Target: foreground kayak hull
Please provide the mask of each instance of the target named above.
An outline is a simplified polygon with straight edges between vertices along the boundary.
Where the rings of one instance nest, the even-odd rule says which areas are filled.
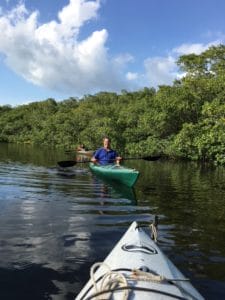
[[[167,257],[163,253],[157,245],[143,229],[139,227],[137,223],[133,222],[127,231],[103,262],[84,287],[76,298],[76,300],[101,299],[112,299],[116,300],[122,299],[123,294],[126,290],[128,292],[127,299],[143,300],[152,299],[204,299],[191,284]],[[123,286],[111,288],[111,298],[108,290],[102,285],[107,283],[107,276],[116,276],[115,278],[119,275],[127,279],[127,283]],[[159,280],[159,276],[163,276],[164,280]],[[99,293],[99,297],[93,296]]]
[[[93,163],[89,164],[91,171],[92,171],[97,175],[107,180],[110,180],[119,182],[129,187],[133,187],[137,180],[139,176],[139,171],[114,164],[104,165],[97,165]]]

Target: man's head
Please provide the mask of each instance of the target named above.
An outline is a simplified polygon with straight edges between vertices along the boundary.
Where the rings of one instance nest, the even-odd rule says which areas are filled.
[[[103,145],[105,149],[109,149],[110,147],[110,138],[106,137],[104,137],[103,140]]]

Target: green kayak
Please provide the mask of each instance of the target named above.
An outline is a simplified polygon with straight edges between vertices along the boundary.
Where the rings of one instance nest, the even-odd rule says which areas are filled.
[[[116,181],[125,184],[125,185],[130,187],[134,186],[134,185],[137,180],[139,175],[139,171],[135,170],[136,169],[127,168],[123,166],[114,164],[104,165],[97,165],[93,163],[89,164],[91,171],[92,171],[97,175],[98,175],[106,179]]]

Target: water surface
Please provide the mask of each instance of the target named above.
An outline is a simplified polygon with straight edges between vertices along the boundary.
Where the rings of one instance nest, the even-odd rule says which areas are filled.
[[[192,163],[177,163],[165,161],[149,162],[141,160],[135,161],[126,161],[126,165],[140,170],[141,174],[134,190],[106,182],[94,176],[89,170],[87,164],[77,164],[74,168],[61,169],[57,168],[57,161],[71,159],[63,152],[26,146],[0,144],[0,299],[73,299],[89,277],[89,269],[94,262],[103,260],[134,219],[143,224],[151,222],[156,214],[160,217],[159,234],[159,245],[162,249],[206,299],[225,299],[225,168],[212,168]]]

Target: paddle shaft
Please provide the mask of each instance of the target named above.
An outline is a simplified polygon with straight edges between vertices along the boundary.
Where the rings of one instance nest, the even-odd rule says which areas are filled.
[[[81,161],[69,160],[71,161],[59,161],[58,164],[60,167],[71,167],[78,163],[87,163],[92,162],[91,160],[87,160]],[[161,156],[148,156],[144,157],[134,157],[124,158],[121,160],[136,160],[140,159],[150,161],[154,161],[158,160]],[[112,161],[116,161],[116,159],[112,159],[114,160],[109,160]]]

